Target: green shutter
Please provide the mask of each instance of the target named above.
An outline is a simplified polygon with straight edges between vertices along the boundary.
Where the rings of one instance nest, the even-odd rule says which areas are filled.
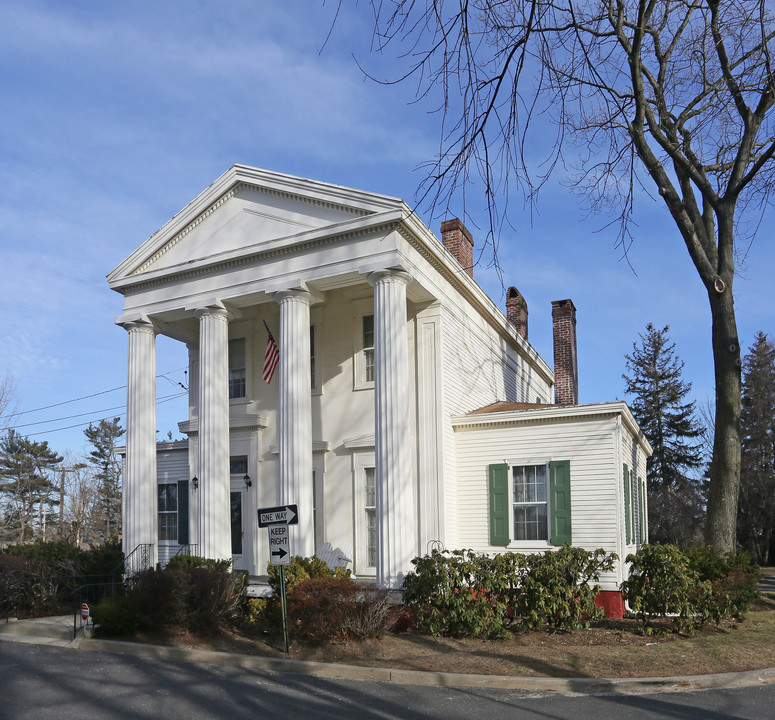
[[[623,466],[624,491],[625,511],[626,544],[632,544],[632,539],[631,505],[631,495],[630,476],[629,469],[626,463]]]
[[[550,508],[551,512],[550,541],[552,545],[558,546],[572,543],[571,512],[571,495],[570,462],[565,461],[550,462]]]
[[[646,488],[645,483],[641,480],[639,484],[640,492],[640,501],[641,531],[640,536],[641,543],[647,543],[647,524],[646,501]]]
[[[509,530],[509,509],[508,464],[503,464],[489,465],[489,499],[490,521],[490,545],[507,547],[510,541]]]
[[[178,505],[178,544],[184,545],[189,543],[189,505],[188,482],[184,480],[177,483]]]

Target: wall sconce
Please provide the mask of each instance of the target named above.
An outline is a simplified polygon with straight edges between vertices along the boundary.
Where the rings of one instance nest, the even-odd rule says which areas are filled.
[[[250,488],[252,486],[252,482],[248,474],[246,473],[243,478],[246,488]]]
[[[198,488],[199,482],[198,477],[194,476],[191,481],[191,484],[195,492]]]

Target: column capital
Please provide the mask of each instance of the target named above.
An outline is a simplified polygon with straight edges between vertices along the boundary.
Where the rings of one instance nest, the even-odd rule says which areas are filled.
[[[367,281],[373,286],[380,282],[401,282],[407,287],[413,278],[407,271],[392,269],[385,269],[383,270],[379,270],[368,273],[366,277]]]
[[[272,297],[277,303],[290,302],[298,302],[310,305],[313,298],[312,294],[306,290],[300,289],[290,289],[273,292]]]
[[[157,331],[153,322],[144,314],[134,314],[122,316],[115,318],[115,324],[123,328],[128,332],[134,331],[151,333],[155,335]]]

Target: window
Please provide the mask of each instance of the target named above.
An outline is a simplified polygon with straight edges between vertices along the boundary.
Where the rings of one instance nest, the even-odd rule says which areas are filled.
[[[363,367],[363,380],[367,383],[374,383],[374,315],[367,315],[362,317],[362,345]]]
[[[248,474],[248,460],[247,456],[232,456],[230,459],[230,475],[238,476],[241,480],[244,476]]]
[[[364,467],[365,491],[365,498],[364,507],[365,515],[366,547],[367,567],[376,567],[377,561],[377,551],[376,542],[377,538],[376,515],[376,492],[375,471],[374,467]]]
[[[548,510],[547,505],[547,465],[530,465],[528,466],[516,466],[512,468],[512,484],[513,538],[518,541],[527,540],[548,540],[547,525]]]
[[[354,573],[360,576],[375,576],[378,551],[377,540],[376,485],[375,456],[373,452],[356,452],[353,456],[353,510],[355,522]]]
[[[569,461],[553,461],[546,464],[522,465],[496,464],[488,466],[489,500],[490,544],[494,546],[508,546],[513,542],[548,542],[557,546],[571,543],[571,489]]]
[[[239,339],[230,340],[228,344],[228,373],[229,399],[238,399],[246,397],[246,342],[244,337]]]
[[[310,362],[311,384],[311,389],[315,391],[319,390],[319,380],[317,376],[317,369],[315,339],[315,326],[311,325],[310,328]]]
[[[178,541],[178,487],[177,483],[158,484],[158,539],[161,541]]]

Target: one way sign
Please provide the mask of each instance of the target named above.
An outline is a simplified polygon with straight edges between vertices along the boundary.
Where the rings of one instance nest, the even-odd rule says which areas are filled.
[[[283,525],[298,524],[298,518],[297,505],[293,504],[283,506],[260,509],[258,511],[258,525],[260,528],[278,525]]]

